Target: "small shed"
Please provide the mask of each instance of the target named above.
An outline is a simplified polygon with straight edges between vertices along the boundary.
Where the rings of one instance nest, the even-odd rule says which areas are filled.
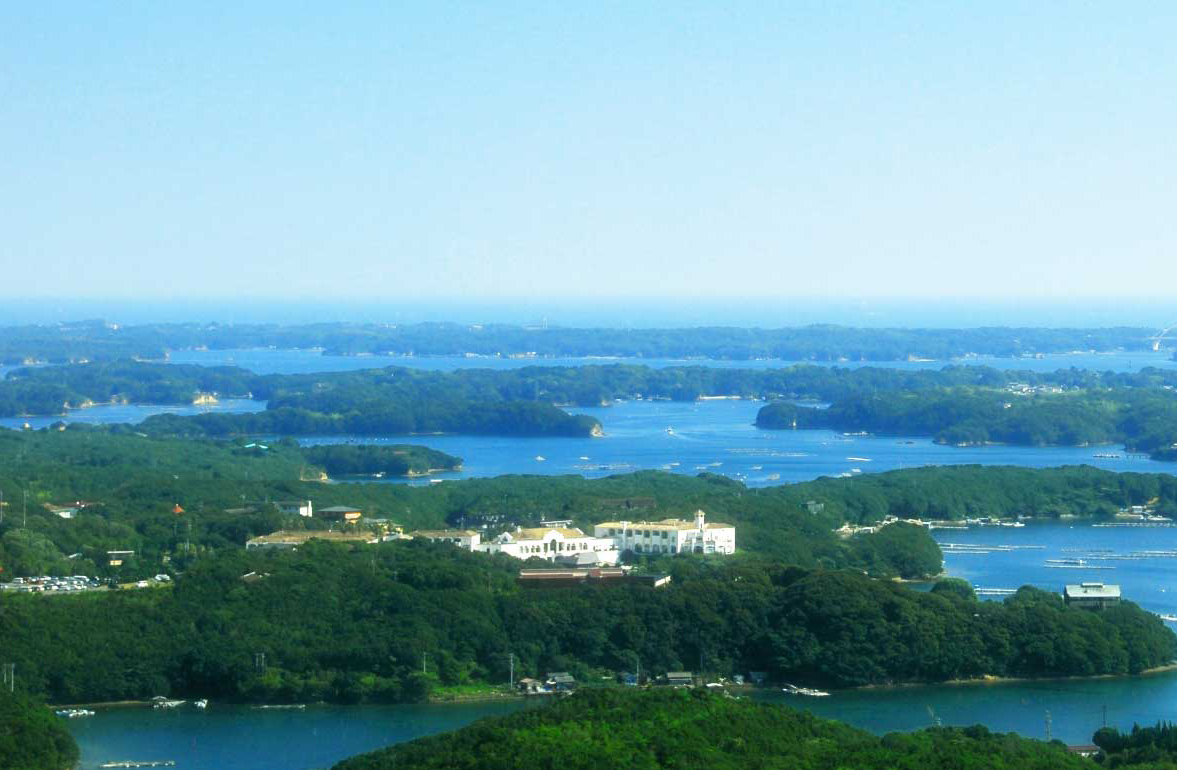
[[[567,672],[554,672],[549,674],[546,683],[549,689],[555,692],[569,692],[575,689],[576,685],[575,679]]]
[[[688,671],[672,671],[667,673],[667,683],[671,686],[684,686],[688,687],[693,686],[694,682],[693,672]]]

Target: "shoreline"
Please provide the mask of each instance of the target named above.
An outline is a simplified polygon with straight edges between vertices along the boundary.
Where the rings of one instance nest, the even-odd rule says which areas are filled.
[[[987,674],[977,678],[947,680],[938,682],[902,682],[887,684],[871,684],[837,689],[832,692],[846,692],[862,690],[880,690],[942,685],[961,686],[992,685],[1060,681],[1082,681],[1116,679],[1130,679],[1139,677],[1152,676],[1177,671],[1177,660],[1144,670],[1137,673],[1118,673],[1030,677],[1001,677]]]
[[[1177,671],[1177,660],[1136,673],[1118,673],[1060,676],[1030,677],[1002,677],[987,675],[978,678],[956,679],[933,682],[900,682],[884,684],[871,684],[830,689],[831,694],[865,691],[885,690],[932,686],[977,686],[1059,681],[1080,681],[1120,679],[1154,676]],[[533,699],[518,693],[504,690],[482,693],[431,696],[415,705],[462,705],[472,703],[500,701],[524,701]],[[52,709],[81,708],[99,708],[103,709],[149,707],[154,703],[149,700],[119,700],[69,704],[45,704]],[[743,694],[762,692],[779,692],[781,683],[760,686],[747,684],[741,685],[725,685],[724,690]],[[415,703],[379,703],[335,704],[327,702],[317,702],[309,705],[320,705],[338,707],[403,706]],[[222,705],[246,708],[253,708],[267,704],[223,702]]]

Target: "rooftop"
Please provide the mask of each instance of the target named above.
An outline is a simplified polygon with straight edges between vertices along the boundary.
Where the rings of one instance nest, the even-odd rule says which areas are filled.
[[[249,539],[249,544],[255,545],[295,545],[302,544],[312,539],[321,539],[336,542],[374,542],[373,537],[368,534],[325,531],[278,531],[273,533]]]
[[[1070,597],[1097,598],[1115,598],[1117,599],[1121,597],[1121,590],[1119,585],[1106,585],[1102,583],[1094,582],[1086,582],[1079,584],[1069,584],[1065,586],[1065,596]]]
[[[603,522],[597,525],[601,527],[637,529],[672,530],[681,531],[697,529],[694,520],[687,520],[670,518],[655,522],[642,521],[638,522]],[[733,525],[720,522],[705,522],[704,529],[721,529],[732,528]]]
[[[578,538],[586,536],[584,532],[577,528],[557,527],[537,527],[535,528],[521,528],[513,532],[507,532],[516,540],[541,540],[548,536],[550,532],[556,532],[566,538]]]

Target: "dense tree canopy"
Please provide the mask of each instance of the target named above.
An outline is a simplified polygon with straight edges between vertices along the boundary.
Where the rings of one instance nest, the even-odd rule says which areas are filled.
[[[701,692],[600,690],[582,692],[555,704],[483,721],[453,732],[420,739],[342,761],[333,770],[526,770],[558,767],[564,770],[596,770],[603,767],[654,770],[665,768],[707,768],[711,770],[744,770],[748,768],[777,768],[793,770],[894,770],[1060,770],[1089,768],[1091,761],[1067,754],[1063,746],[992,732],[981,726],[966,728],[932,728],[908,734],[891,734],[880,737],[788,707],[725,698]]]
[[[852,571],[807,570],[748,559],[683,557],[652,566],[669,570],[673,581],[660,589],[639,582],[539,589],[517,586],[518,561],[415,540],[352,548],[313,540],[294,552],[226,552],[194,562],[170,589],[115,591],[70,596],[0,595],[0,638],[30,688],[62,703],[167,695],[265,701],[400,701],[420,699],[433,687],[506,683],[508,652],[514,655],[516,677],[567,669],[582,681],[596,681],[636,665],[653,675],[686,668],[719,676],[766,670],[774,680],[842,686],[997,676],[1043,676],[1135,673],[1174,659],[1177,639],[1158,618],[1129,603],[1101,612],[1064,607],[1057,595],[1026,588],[1003,603],[917,590]],[[267,654],[264,672],[253,665],[258,651]],[[420,671],[423,654],[430,660],[428,676]],[[51,639],[55,655],[41,654]]]
[[[78,761],[79,751],[75,741],[55,715],[43,704],[20,693],[11,693],[6,689],[0,689],[0,770],[72,770]]]
[[[916,576],[938,572],[939,553],[926,531],[884,528],[879,535],[840,539],[832,531],[844,523],[875,524],[889,514],[903,518],[948,519],[983,516],[1110,516],[1121,507],[1153,502],[1161,513],[1177,515],[1177,478],[1167,474],[1114,473],[1083,466],[1053,469],[958,466],[922,468],[753,489],[709,473],[694,477],[651,471],[590,480],[574,476],[509,476],[448,482],[420,487],[385,483],[320,483],[317,465],[290,439],[251,447],[245,442],[148,438],[125,428],[97,428],[75,425],[64,431],[0,432],[0,489],[4,503],[0,526],[0,581],[18,575],[76,573],[130,579],[184,566],[189,559],[242,546],[248,538],[283,528],[327,528],[330,522],[280,514],[273,500],[311,500],[316,509],[342,504],[362,509],[365,519],[389,519],[407,528],[532,526],[545,519],[568,518],[587,531],[597,522],[622,518],[633,520],[688,516],[700,508],[713,520],[735,524],[738,550],[805,567],[855,567],[879,575]],[[106,550],[136,550],[134,561],[110,571],[102,558]],[[68,521],[45,507],[77,502],[91,503]],[[27,491],[27,525],[21,508]]]
[[[865,392],[836,400],[826,408],[803,407],[789,402],[777,402],[761,408],[756,421],[759,427],[772,429],[803,428],[829,428],[845,431],[866,431],[888,435],[931,436],[941,443],[968,445],[995,442],[1029,446],[1084,445],[1123,443],[1131,450],[1150,453],[1155,459],[1177,459],[1177,394],[1169,387],[1087,389],[1078,392],[1024,395],[993,387],[958,386],[907,391]]]
[[[326,444],[304,448],[303,453],[311,463],[326,470],[332,476],[378,475],[397,476],[421,475],[431,471],[454,470],[461,467],[461,459],[426,447],[407,445],[382,445]]]

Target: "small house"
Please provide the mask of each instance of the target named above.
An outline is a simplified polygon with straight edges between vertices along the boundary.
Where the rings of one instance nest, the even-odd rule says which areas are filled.
[[[311,500],[285,500],[283,501],[276,501],[274,504],[281,513],[289,515],[298,515],[304,517],[313,517],[313,505]]]
[[[326,519],[339,520],[349,523],[358,521],[362,515],[362,510],[347,506],[333,506],[319,510],[319,517]]]
[[[693,673],[688,671],[672,671],[667,673],[667,684],[671,686],[680,687],[691,687],[694,683]]]
[[[455,529],[451,530],[417,530],[410,533],[410,538],[423,539],[433,542],[449,543],[465,550],[474,550],[481,544],[481,535],[477,530]]]
[[[548,689],[554,692],[570,692],[576,688],[576,680],[567,672],[554,672],[549,674],[545,683]]]
[[[522,678],[516,684],[517,690],[522,694],[528,696],[549,694],[543,683],[536,679],[530,678]]]

